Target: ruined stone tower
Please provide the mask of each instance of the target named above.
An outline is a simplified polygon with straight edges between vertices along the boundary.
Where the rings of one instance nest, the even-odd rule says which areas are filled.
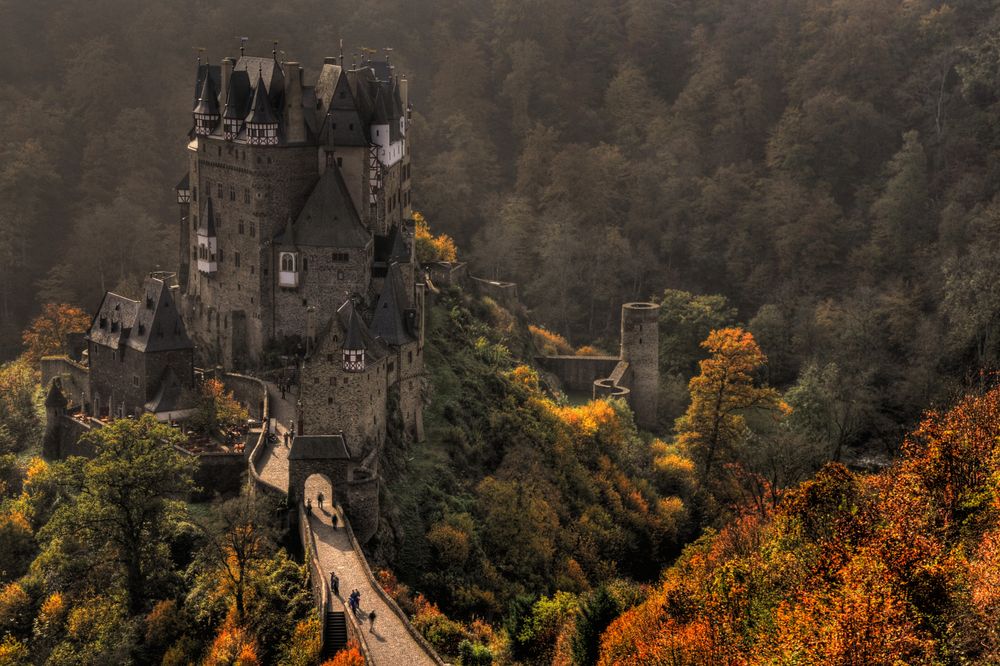
[[[660,306],[656,303],[642,302],[633,302],[622,305],[621,330],[621,360],[628,363],[631,379],[629,383],[630,391],[630,400],[637,424],[641,427],[651,429],[656,426],[659,395],[659,357],[658,322]]]

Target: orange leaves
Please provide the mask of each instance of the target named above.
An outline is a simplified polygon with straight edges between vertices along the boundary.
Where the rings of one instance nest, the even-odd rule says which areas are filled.
[[[334,658],[323,662],[322,666],[364,666],[365,662],[364,658],[360,651],[359,646],[355,641],[350,641],[345,649],[337,653]]]
[[[261,663],[259,657],[259,649],[256,639],[245,629],[230,621],[223,624],[215,638],[204,661],[202,666],[256,666]]]
[[[543,355],[574,355],[574,349],[563,336],[539,326],[533,325],[529,325],[529,331],[536,349]]]
[[[65,353],[66,336],[73,333],[81,333],[89,329],[90,317],[79,308],[66,304],[49,303],[44,306],[42,312],[21,335],[25,346],[24,359],[34,368],[43,356]]]

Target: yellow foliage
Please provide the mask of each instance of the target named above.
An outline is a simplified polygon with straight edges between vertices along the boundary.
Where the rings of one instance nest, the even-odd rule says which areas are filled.
[[[58,354],[65,352],[65,341],[68,334],[85,332],[90,324],[90,317],[81,309],[71,305],[50,303],[43,306],[43,311],[21,335],[26,349],[23,358],[34,368],[43,356]]]
[[[470,542],[469,535],[454,526],[444,522],[438,522],[427,532],[427,540],[433,546],[445,565],[458,566],[464,564],[470,553]]]
[[[311,666],[319,661],[322,645],[321,628],[318,618],[312,616],[308,619],[298,622],[295,626],[288,651],[282,662],[285,666]]]
[[[543,327],[533,325],[529,325],[529,330],[532,336],[533,343],[542,355],[574,355],[574,349],[565,338],[557,333],[548,330]]]
[[[7,584],[0,593],[0,633],[7,628],[16,626],[24,622],[30,612],[31,600],[29,596],[20,584],[15,582]]]
[[[29,656],[29,651],[27,645],[17,640],[11,635],[6,635],[0,645],[0,666],[20,666],[31,663]]]
[[[604,351],[592,345],[584,345],[576,349],[575,355],[580,356],[602,356],[607,354]]]
[[[539,391],[539,382],[538,373],[531,367],[524,365],[519,365],[513,370],[509,374],[510,379],[515,383],[523,386],[533,392]]]
[[[577,433],[586,437],[592,437],[605,428],[616,427],[620,425],[617,413],[607,400],[593,400],[584,405],[576,406],[561,406],[549,402],[551,412]]]
[[[415,223],[415,238],[417,258],[422,263],[437,261],[446,262],[457,262],[457,248],[452,238],[444,234],[433,236],[430,231],[428,223],[422,214],[415,212],[413,216]]]

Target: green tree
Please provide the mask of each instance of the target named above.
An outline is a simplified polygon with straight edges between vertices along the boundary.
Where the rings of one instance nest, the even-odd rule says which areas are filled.
[[[48,547],[57,549],[70,543],[80,543],[98,571],[109,566],[114,584],[126,593],[128,611],[133,614],[140,612],[151,598],[150,582],[163,577],[171,568],[167,546],[171,525],[182,512],[181,500],[193,487],[192,478],[194,462],[173,449],[181,437],[173,428],[157,422],[153,416],[145,415],[136,420],[117,420],[104,427],[91,430],[82,437],[82,442],[95,448],[96,456],[91,460],[72,459],[66,464],[61,481],[68,501],[59,506],[41,534]],[[95,579],[92,584],[98,588],[103,584]]]

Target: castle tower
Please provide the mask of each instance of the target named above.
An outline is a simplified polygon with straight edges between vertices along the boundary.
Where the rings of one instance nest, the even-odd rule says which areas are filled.
[[[63,392],[60,378],[56,377],[52,380],[50,388],[45,401],[46,423],[43,444],[43,455],[46,459],[55,460],[61,457],[61,420],[65,415],[68,402]]]
[[[621,359],[629,363],[629,370],[631,375],[630,390],[631,404],[637,424],[642,428],[651,429],[657,425],[657,412],[659,396],[659,356],[658,323],[660,306],[656,303],[634,302],[622,305],[621,332]]]

